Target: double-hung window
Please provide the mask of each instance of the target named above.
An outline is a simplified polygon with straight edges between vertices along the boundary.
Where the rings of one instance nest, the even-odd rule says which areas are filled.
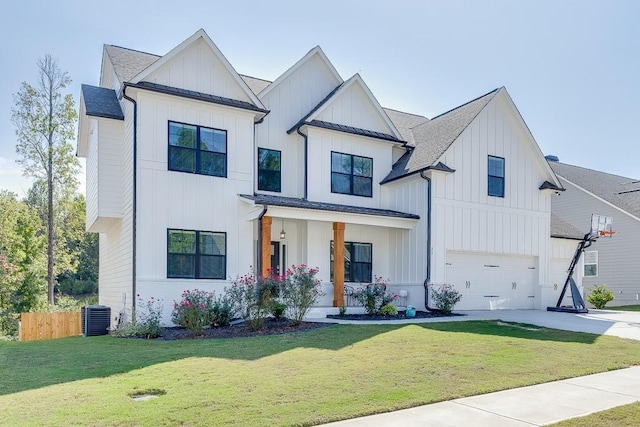
[[[221,177],[227,177],[227,134],[225,130],[216,129],[174,122],[170,121],[168,127],[169,136],[168,169],[174,171],[184,172]]]
[[[167,278],[212,279],[226,279],[226,233],[188,230],[167,229]]]
[[[372,243],[345,242],[344,255],[344,280],[347,282],[355,282],[372,283]],[[333,281],[334,263],[334,241],[330,242],[330,271],[331,281]]]
[[[277,192],[281,192],[281,151],[259,148],[258,151],[258,190]]]
[[[359,196],[372,197],[372,181],[373,159],[371,158],[335,152],[331,152],[331,192],[334,193],[346,194]]]
[[[584,251],[584,277],[593,277],[598,276],[598,251]]]
[[[505,159],[500,157],[488,156],[488,196],[504,197],[505,183]]]

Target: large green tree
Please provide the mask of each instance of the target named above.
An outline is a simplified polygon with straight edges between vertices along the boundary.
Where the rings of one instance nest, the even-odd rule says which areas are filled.
[[[14,95],[14,106],[12,110],[12,121],[16,128],[17,143],[16,151],[20,157],[18,163],[22,165],[24,174],[46,182],[47,254],[47,269],[48,299],[50,303],[54,304],[55,265],[54,252],[54,205],[55,195],[67,191],[74,192],[77,185],[76,177],[80,166],[73,153],[73,146],[69,141],[73,139],[77,115],[72,95],[61,93],[70,84],[71,80],[67,73],[60,70],[56,60],[49,55],[37,61],[38,73],[38,80],[35,86],[23,81],[18,93]]]

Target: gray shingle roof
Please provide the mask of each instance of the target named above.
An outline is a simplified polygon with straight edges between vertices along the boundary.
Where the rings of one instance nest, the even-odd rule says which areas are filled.
[[[478,98],[442,114],[411,129],[415,143],[415,148],[401,157],[394,165],[392,170],[381,183],[389,182],[424,170],[435,163],[439,158],[493,98],[499,92],[500,87]]]
[[[263,90],[273,82],[253,77],[240,74],[240,76],[255,95],[257,95]]]
[[[629,178],[572,165],[552,161],[548,163],[556,174],[574,184],[579,186],[610,203],[627,212],[639,218],[640,218],[640,180]]]
[[[124,120],[124,116],[119,102],[118,101],[116,92],[114,90],[83,84],[81,86],[82,95],[84,102],[86,114],[89,116],[101,117],[120,120]]]
[[[371,208],[320,202],[315,202],[297,198],[291,198],[287,197],[257,194],[253,195],[240,194],[240,196],[247,199],[252,200],[257,204],[264,204],[272,206],[278,206],[295,208],[337,212],[369,215],[399,218],[414,219],[420,219],[419,215],[410,214],[392,210]]]
[[[398,130],[405,141],[411,146],[415,145],[412,129],[413,128],[430,120],[423,116],[399,111],[387,108],[382,108],[394,125]]]
[[[340,131],[343,132],[373,138],[400,143],[404,144],[404,141],[398,139],[392,135],[380,132],[338,124],[330,122],[315,120],[313,120],[304,124],[316,127]]]
[[[112,64],[116,74],[121,83],[130,81],[134,77],[159,59],[161,58],[161,56],[112,45],[105,45],[104,48]]]
[[[582,232],[578,229],[572,225],[562,220],[552,213],[550,220],[550,233],[551,237],[556,237],[581,240],[587,232]]]
[[[129,86],[148,90],[156,92],[178,96],[186,98],[208,102],[260,112],[265,113],[269,111],[260,108],[251,103],[244,101],[222,97],[205,93],[184,89],[148,82],[144,81],[136,84],[129,84]]]

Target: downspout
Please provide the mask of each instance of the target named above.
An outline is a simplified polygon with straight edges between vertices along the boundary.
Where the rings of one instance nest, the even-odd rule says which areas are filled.
[[[425,175],[424,170],[420,172],[420,176],[427,181],[428,194],[427,201],[427,240],[426,238],[427,249],[426,278],[423,284],[425,291],[425,308],[429,311],[439,311],[438,309],[432,308],[429,305],[430,298],[429,293],[429,288],[431,284],[431,220],[432,212],[431,214],[432,199],[432,185],[431,178]]]
[[[133,240],[132,245],[132,316],[135,314],[137,289],[136,282],[136,271],[137,225],[137,102],[132,98],[126,95],[126,89],[128,85],[126,82],[123,84],[122,97],[133,104],[133,193],[132,208],[133,212],[132,235]]]
[[[257,247],[258,251],[257,256],[257,260],[256,264],[257,268],[255,273],[259,276],[261,275],[262,267],[261,251],[262,245],[262,226],[261,221],[268,209],[268,205],[264,204],[262,212],[258,215],[258,228]]]
[[[301,132],[299,126],[296,130],[298,134],[302,136],[304,140],[304,195],[303,199],[307,201],[308,193],[308,136]]]

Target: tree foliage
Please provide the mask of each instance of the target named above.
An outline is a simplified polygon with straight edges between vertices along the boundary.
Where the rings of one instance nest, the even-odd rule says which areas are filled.
[[[23,81],[18,93],[14,95],[14,106],[12,110],[12,121],[16,128],[17,143],[16,151],[20,158],[18,162],[22,166],[24,174],[46,183],[46,210],[40,212],[41,217],[47,217],[47,277],[49,302],[53,304],[54,286],[54,226],[55,221],[54,201],[62,192],[74,192],[77,185],[76,175],[79,171],[79,163],[73,154],[73,147],[69,142],[74,136],[75,125],[77,116],[75,109],[73,98],[70,94],[63,95],[62,91],[70,84],[71,80],[67,73],[60,70],[55,59],[48,55],[38,61],[38,80],[35,86]]]

